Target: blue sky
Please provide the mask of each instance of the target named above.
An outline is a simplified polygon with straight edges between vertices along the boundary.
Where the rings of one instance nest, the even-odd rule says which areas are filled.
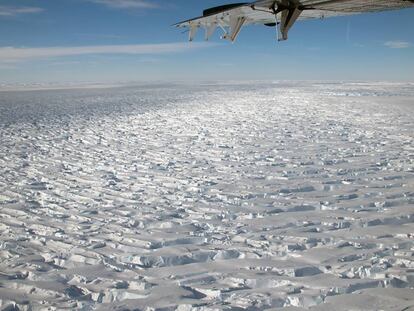
[[[288,41],[279,43],[275,40],[275,30],[268,27],[253,26],[244,28],[234,44],[219,40],[218,31],[213,39],[206,43],[201,32],[195,42],[187,42],[187,35],[170,26],[176,22],[200,15],[203,9],[229,2],[220,0],[53,0],[0,0],[0,83],[65,82],[103,82],[199,80],[243,80],[247,79],[298,80],[379,80],[414,81],[414,9],[301,22],[296,24],[291,31]]]

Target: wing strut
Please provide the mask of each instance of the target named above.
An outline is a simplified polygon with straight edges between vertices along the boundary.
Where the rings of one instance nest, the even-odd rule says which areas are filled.
[[[234,42],[239,34],[242,27],[246,20],[246,17],[242,16],[241,17],[235,16],[230,16],[229,31],[225,33],[222,37],[224,39],[226,39],[232,42]]]
[[[277,32],[278,34],[278,41],[283,41],[288,39],[288,33],[291,28],[297,20],[303,10],[302,8],[298,6],[290,0],[284,0],[280,1],[275,1],[275,2],[272,8],[273,12],[275,15]],[[281,16],[280,22],[278,22],[278,14],[282,15]]]
[[[189,29],[190,27],[189,34],[189,41],[193,41],[194,38],[196,34],[198,29],[198,25],[194,23],[189,23]]]
[[[217,24],[214,22],[210,24],[211,25],[206,26],[205,31],[205,39],[207,42],[214,33],[217,27]]]
[[[278,41],[282,41],[279,39],[281,38],[280,35],[280,29],[279,24],[280,24],[278,20],[278,16],[275,9],[273,9],[273,12],[275,16],[275,24],[277,37]]]
[[[296,7],[291,9],[282,11],[281,15],[282,15],[281,19],[281,23],[279,28],[280,34],[279,41],[287,40],[288,38],[288,33],[290,29],[296,21],[302,12],[302,10],[301,10]]]

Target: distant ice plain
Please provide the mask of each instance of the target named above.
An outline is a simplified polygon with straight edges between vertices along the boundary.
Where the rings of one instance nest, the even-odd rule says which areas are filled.
[[[292,310],[414,310],[414,85],[409,83],[390,83],[266,82],[192,85],[172,84],[113,88],[0,92],[0,306],[4,308],[17,306],[21,310],[261,310],[285,308]]]

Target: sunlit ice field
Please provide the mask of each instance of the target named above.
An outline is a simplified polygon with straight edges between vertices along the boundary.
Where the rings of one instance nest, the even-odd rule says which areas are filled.
[[[14,91],[0,91],[0,306],[9,310],[261,310],[284,308],[291,310],[411,310],[414,306],[414,83],[248,82],[220,84],[167,84],[81,89]]]

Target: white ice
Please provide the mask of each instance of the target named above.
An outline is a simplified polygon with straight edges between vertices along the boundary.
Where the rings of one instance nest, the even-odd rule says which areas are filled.
[[[87,89],[0,92],[0,306],[7,310],[278,310],[410,310],[414,309],[414,88],[413,84],[393,83],[250,82],[240,84],[164,85]]]

